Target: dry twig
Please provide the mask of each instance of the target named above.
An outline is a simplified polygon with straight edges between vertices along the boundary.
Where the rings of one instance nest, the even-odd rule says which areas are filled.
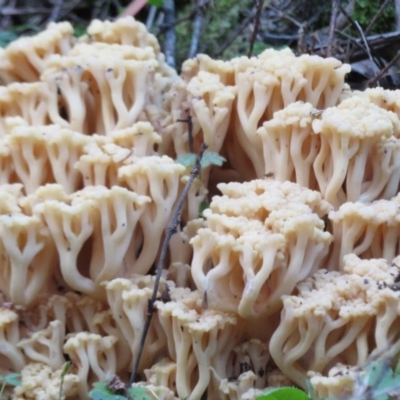
[[[400,58],[400,50],[396,55],[380,72],[373,78],[369,81],[368,82],[368,87],[374,87],[378,82],[381,79],[386,75],[389,70]]]
[[[224,52],[235,40],[243,31],[248,25],[255,16],[256,14],[256,10],[254,7],[251,12],[249,14],[232,33],[222,45],[220,46],[215,55],[216,57],[220,57]]]
[[[54,22],[58,21],[61,11],[63,4],[63,0],[56,0],[53,8],[49,18],[48,17],[47,23]]]
[[[156,277],[154,285],[152,297],[149,301],[147,314],[143,332],[141,338],[138,352],[135,358],[134,364],[130,378],[129,387],[134,383],[144,346],[154,310],[154,304],[157,298],[158,290],[163,268],[167,254],[169,243],[171,238],[177,231],[178,227],[180,224],[180,216],[183,206],[185,200],[193,182],[200,173],[201,167],[201,160],[206,149],[207,145],[203,143],[197,156],[195,164],[192,169],[189,179],[186,184],[179,199],[176,207],[174,211],[173,216],[166,229],[166,234],[161,249],[160,257],[156,269]],[[189,131],[189,136],[192,134]]]
[[[188,142],[189,152],[192,153],[193,153],[193,144],[194,146],[193,136],[192,131],[193,133],[193,122],[192,117],[191,115],[187,115],[189,116],[185,119],[178,119],[177,122],[178,122],[186,123],[188,126]]]
[[[125,9],[123,13],[120,14],[119,18],[127,16],[134,16],[139,12],[141,11],[143,7],[147,4],[147,0],[133,0]]]
[[[381,15],[390,1],[393,1],[391,0],[385,0],[382,4],[378,11],[371,20],[368,25],[365,29],[364,34],[367,35],[368,33],[372,28],[375,24],[377,20]]]
[[[400,0],[395,0],[395,5],[396,23],[396,30],[399,31],[400,31]]]
[[[175,7],[174,0],[164,0],[163,9],[165,15],[164,24],[169,27],[166,29],[165,34],[163,45],[163,49],[165,57],[167,63],[170,67],[175,68],[176,66],[175,56],[176,40],[176,34],[174,26],[175,26]]]
[[[250,42],[249,50],[247,55],[250,57],[252,56],[254,45],[259,29],[261,15],[263,6],[264,0],[258,0],[256,13],[255,17],[254,26]]]
[[[14,16],[30,14],[47,14],[51,13],[51,9],[49,8],[37,8],[31,7],[21,8],[7,7],[4,7],[0,8],[0,15],[9,16]]]
[[[174,27],[180,24],[193,18],[197,11],[198,7],[197,6],[192,8],[189,14],[183,17],[174,20],[173,24],[168,24],[164,22],[160,27],[156,33],[156,37],[157,36],[163,33],[169,29],[169,28]],[[205,4],[209,2],[209,0],[205,0]]]
[[[155,6],[151,6],[146,20],[146,29],[150,31],[154,22],[155,17],[157,12],[157,7]]]
[[[354,21],[356,27],[359,32],[364,44],[368,57],[372,64],[373,64],[379,67],[379,66],[372,56],[370,46],[367,39],[366,38],[362,29],[358,22],[359,21]]]
[[[329,32],[329,36],[328,41],[327,50],[326,54],[328,58],[332,56],[332,51],[334,36],[336,24],[337,16],[338,16],[340,0],[332,0],[332,7],[330,23]]]
[[[198,51],[199,44],[202,26],[204,18],[204,11],[207,1],[205,0],[197,0],[197,5],[193,25],[193,29],[191,41],[188,56],[189,59],[195,57]]]

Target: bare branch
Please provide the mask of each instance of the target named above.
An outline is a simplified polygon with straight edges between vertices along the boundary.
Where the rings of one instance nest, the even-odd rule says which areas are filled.
[[[258,0],[256,13],[255,17],[254,26],[250,42],[250,45],[249,50],[247,56],[251,57],[253,52],[254,44],[256,40],[259,29],[261,15],[263,6],[264,0]]]
[[[396,31],[400,31],[400,0],[395,0],[395,5],[396,23]]]
[[[35,8],[31,7],[21,8],[7,7],[4,7],[0,8],[0,15],[9,16],[17,15],[32,14],[47,14],[51,13],[51,9],[49,8]]]
[[[365,35],[369,34],[368,33],[372,28],[375,24],[377,20],[381,15],[390,1],[393,1],[391,0],[385,0],[382,4],[377,12],[371,20],[366,28],[364,32]]]
[[[176,26],[183,22],[187,21],[193,18],[193,17],[196,13],[198,7],[196,6],[197,7],[193,7],[189,14],[183,17],[176,19],[175,20],[173,24],[169,24],[163,23],[156,34],[157,36],[163,33],[168,29],[172,27]],[[205,0],[205,3],[207,3],[211,0]]]
[[[53,8],[50,16],[47,21],[49,23],[58,21],[61,11],[63,4],[63,0],[57,0],[54,2],[54,6]]]
[[[340,12],[337,17],[336,24],[336,29],[339,30],[344,29],[347,24],[348,24],[348,20],[346,16],[342,13]],[[347,15],[352,16],[354,11],[355,2],[357,1],[353,0],[350,0],[346,6],[345,8],[346,12]]]
[[[400,58],[400,50],[393,59],[373,78],[368,82],[368,87],[373,87],[377,84],[380,79],[384,77],[389,70]]]
[[[126,7],[124,11],[120,14],[118,18],[122,18],[126,16],[134,16],[142,10],[142,8],[146,6],[147,2],[147,0],[132,0]]]
[[[372,56],[369,44],[360,25],[359,25],[358,21],[354,21],[357,29],[359,32],[362,39],[368,56],[371,62],[376,65],[376,63]]]
[[[151,6],[147,17],[146,24],[146,29],[150,31],[154,22],[155,16],[156,16],[157,8],[156,6]]]
[[[194,19],[192,37],[189,50],[188,57],[189,59],[195,57],[198,51],[198,49],[200,38],[202,26],[204,18],[204,12],[206,1],[204,0],[197,0],[197,5]]]
[[[329,31],[329,35],[327,49],[327,56],[330,57],[332,56],[332,51],[334,36],[336,24],[337,16],[338,16],[339,6],[340,0],[332,0],[332,7],[330,25]]]
[[[193,182],[201,172],[201,160],[206,149],[207,149],[207,145],[203,143],[197,156],[195,164],[192,169],[190,176],[183,190],[173,214],[173,216],[166,229],[166,234],[161,249],[160,257],[156,269],[156,277],[153,290],[152,297],[149,301],[148,310],[144,327],[140,342],[138,353],[137,353],[130,378],[129,388],[135,380],[138,368],[143,351],[147,335],[151,322],[152,317],[154,310],[154,304],[157,298],[159,285],[167,254],[169,243],[171,238],[177,231],[178,227],[180,224],[180,217],[184,202]]]
[[[189,152],[192,153],[193,153],[193,147],[194,143],[193,138],[193,123],[192,116],[190,115],[185,119],[178,119],[177,122],[179,122],[186,123],[188,126],[188,142]]]
[[[266,7],[278,13],[280,17],[286,19],[291,22],[299,28],[301,28],[304,24],[295,19],[293,16],[288,13],[283,11],[275,6],[271,4],[267,4]]]
[[[163,48],[167,64],[174,69],[176,66],[175,58],[176,40],[176,34],[174,26],[175,24],[175,7],[174,0],[164,0],[163,8],[165,16],[164,22],[168,27],[166,30],[164,39]]]
[[[249,14],[231,34],[227,39],[220,47],[217,51],[215,55],[217,57],[221,56],[224,52],[235,40],[243,31],[248,25],[255,16],[256,14],[256,10],[254,7],[251,12]]]

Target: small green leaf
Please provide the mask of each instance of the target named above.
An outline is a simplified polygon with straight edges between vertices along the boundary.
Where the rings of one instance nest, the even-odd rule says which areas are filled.
[[[126,397],[122,395],[118,395],[113,393],[108,393],[101,390],[99,390],[95,389],[91,391],[90,390],[89,395],[92,400],[126,400]]]
[[[394,375],[397,376],[399,376],[400,374],[400,359],[399,355],[397,355],[396,360],[397,360],[396,362],[396,366],[394,371]]]
[[[179,155],[176,160],[176,162],[186,167],[187,168],[192,166],[195,164],[197,156],[193,153],[186,153]]]
[[[226,159],[215,152],[205,152],[201,160],[201,166],[202,168],[206,168],[212,165],[221,166],[226,160]]]
[[[124,396],[113,393],[107,385],[106,383],[102,382],[97,382],[93,383],[93,385],[94,389],[89,392],[89,396],[90,396],[92,400],[126,400],[126,397]]]
[[[79,24],[74,26],[74,35],[75,37],[79,37],[83,36],[86,32],[86,26],[84,25]]]
[[[159,8],[163,7],[163,0],[148,0],[148,4],[152,6],[159,7]]]
[[[59,399],[62,399],[63,389],[65,375],[67,374],[72,364],[71,361],[67,361],[64,365],[61,374],[61,380],[59,394]]]
[[[257,396],[256,400],[310,400],[309,396],[303,391],[299,389],[291,387],[283,387],[279,388],[275,388],[261,395]]]
[[[108,387],[106,383],[102,382],[94,382],[93,385],[94,388],[100,390],[106,391],[110,391],[110,389]]]
[[[17,39],[18,37],[18,36],[15,32],[8,30],[6,31],[0,32],[0,47],[5,47],[12,41]]]
[[[212,165],[220,166],[227,160],[215,152],[205,152],[201,160],[201,168],[206,168]],[[185,153],[177,156],[176,162],[188,168],[194,166],[196,162],[197,155],[193,153]]]
[[[129,397],[130,400],[151,400],[152,398],[147,388],[146,387],[142,387],[137,386],[133,387],[132,387],[127,390]]]
[[[317,398],[315,390],[309,379],[308,378],[306,382],[307,390],[309,397],[313,400],[317,400]]]
[[[205,218],[203,214],[204,210],[208,209],[209,207],[209,203],[205,200],[203,200],[200,205],[199,208],[199,217],[201,218]]]
[[[18,373],[11,373],[2,378],[1,376],[1,380],[5,382],[7,385],[14,386],[19,386],[21,383],[20,379],[21,375]]]
[[[372,392],[374,400],[385,400],[389,399],[388,393],[398,391],[400,387],[400,384],[398,375],[394,374],[392,369],[390,365],[390,360],[387,358],[383,358],[369,363],[364,367],[365,371],[368,375],[368,386]]]
[[[68,361],[64,364],[61,375],[62,377],[65,376],[68,372],[72,364],[71,361]]]

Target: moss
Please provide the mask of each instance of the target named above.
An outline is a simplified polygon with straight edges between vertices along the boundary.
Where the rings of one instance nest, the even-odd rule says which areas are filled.
[[[367,0],[356,0],[353,16],[354,20],[358,21],[361,27],[365,29],[377,13],[384,1],[384,0],[373,1]],[[374,25],[369,34],[375,34],[389,32],[394,30],[395,22],[395,10],[393,2],[389,2],[385,7],[383,11]]]
[[[243,33],[237,37],[235,41],[220,55],[218,55],[219,48],[225,43],[228,38],[237,28],[240,23],[246,16],[254,2],[253,0],[219,0],[210,3],[205,9],[199,52],[208,54],[212,57],[218,56],[224,59],[229,59],[239,55],[246,54],[249,46],[248,41],[250,29],[246,27]],[[181,23],[176,26],[177,40],[179,44],[176,55],[177,65],[180,65],[187,57],[192,35],[192,27],[193,21],[190,19]],[[189,4],[178,10],[177,18],[180,19],[190,15],[193,6]]]

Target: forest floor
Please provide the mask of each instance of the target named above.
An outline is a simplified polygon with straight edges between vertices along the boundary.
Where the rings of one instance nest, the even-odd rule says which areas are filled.
[[[205,53],[214,58],[228,59],[241,55],[256,55],[268,47],[279,48],[289,46],[298,54],[316,54],[324,57],[333,56],[352,65],[352,72],[348,79],[353,88],[362,88],[380,85],[394,89],[400,87],[399,71],[400,67],[400,36],[399,19],[400,11],[396,9],[395,0],[380,0],[372,2],[365,0],[159,0],[0,0],[0,46],[4,47],[21,35],[31,35],[43,29],[50,22],[68,20],[74,25],[76,36],[82,35],[92,19],[113,19],[130,14],[141,21],[155,34],[166,51],[173,55],[172,63],[178,70],[185,59],[193,57],[198,53]],[[164,40],[167,35],[173,35],[173,41]]]

